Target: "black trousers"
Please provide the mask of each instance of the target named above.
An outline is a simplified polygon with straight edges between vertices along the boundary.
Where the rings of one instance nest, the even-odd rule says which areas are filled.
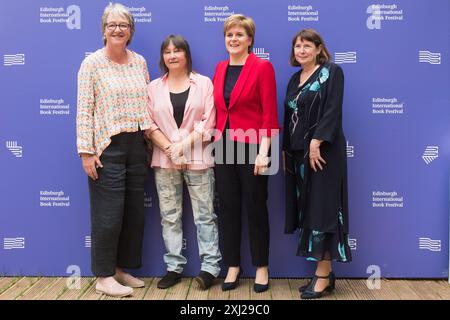
[[[249,233],[252,262],[253,266],[267,266],[269,254],[269,242],[270,238],[268,212],[267,206],[268,188],[268,175],[254,175],[254,164],[249,163],[247,156],[246,163],[242,164],[233,163],[229,164],[226,163],[222,164],[216,163],[215,169],[215,173],[219,204],[219,222],[221,237],[223,241],[223,260],[226,266],[239,266],[240,262],[242,206],[243,203],[248,216]]]
[[[141,259],[144,225],[144,187],[148,172],[146,144],[142,131],[130,133],[121,133],[110,138],[112,142],[104,151],[100,158],[104,168],[97,168],[99,178],[95,181],[89,178],[90,203],[91,207],[91,264],[93,274],[98,277],[107,277],[115,274],[115,267],[126,268],[139,268],[141,264]]]

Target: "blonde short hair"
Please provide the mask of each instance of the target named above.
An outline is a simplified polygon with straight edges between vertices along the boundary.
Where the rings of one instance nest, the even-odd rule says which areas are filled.
[[[108,16],[112,13],[114,13],[126,18],[127,19],[130,26],[130,37],[126,44],[127,46],[130,44],[134,34],[135,30],[135,24],[133,16],[131,14],[125,6],[119,3],[111,3],[111,1],[109,5],[105,7],[104,12],[102,18],[102,27],[103,41],[105,46],[106,44],[106,40],[105,36],[104,36],[107,23]]]
[[[226,35],[227,31],[231,28],[236,26],[244,28],[247,34],[252,40],[248,50],[249,54],[251,52],[254,44],[254,40],[256,28],[255,24],[252,18],[245,16],[241,14],[235,14],[230,16],[229,16],[224,23],[224,38]]]

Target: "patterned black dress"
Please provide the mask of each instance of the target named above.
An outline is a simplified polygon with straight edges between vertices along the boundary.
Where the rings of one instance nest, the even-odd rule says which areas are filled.
[[[292,76],[288,85],[285,102],[283,149],[285,154],[286,176],[286,218],[285,233],[292,233],[299,229],[299,240],[297,254],[313,261],[330,260],[345,262],[351,262],[351,253],[348,241],[348,211],[346,141],[342,127],[342,108],[344,79],[342,69],[333,63],[326,63],[318,68],[303,85],[299,87],[301,70]],[[309,146],[312,139],[323,140],[320,149],[322,158],[326,161],[323,170],[313,171],[309,164]]]

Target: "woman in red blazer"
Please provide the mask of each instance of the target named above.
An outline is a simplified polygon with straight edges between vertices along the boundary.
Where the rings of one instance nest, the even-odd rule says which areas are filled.
[[[263,292],[269,288],[268,262],[269,250],[269,226],[267,205],[268,171],[271,137],[278,133],[278,125],[275,75],[272,64],[255,56],[251,51],[254,43],[255,25],[251,18],[240,15],[232,15],[224,23],[225,46],[229,54],[229,60],[218,63],[213,80],[214,88],[214,99],[217,114],[216,127],[216,179],[219,198],[219,219],[223,243],[223,261],[229,268],[222,287],[224,291],[236,288],[242,271],[240,267],[241,202],[244,203],[248,218],[252,264],[257,267],[254,288],[254,292]]]

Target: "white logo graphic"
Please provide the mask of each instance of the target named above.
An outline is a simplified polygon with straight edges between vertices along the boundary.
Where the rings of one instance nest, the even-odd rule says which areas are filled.
[[[85,52],[85,58],[92,54],[94,52]]]
[[[66,22],[67,28],[71,30],[76,29],[81,29],[81,10],[79,6],[75,5],[71,5],[69,6],[68,6],[66,11],[68,15],[67,21]]]
[[[261,59],[266,60],[270,60],[270,53],[266,53],[264,48],[254,48],[253,51],[255,55]]]
[[[422,158],[425,162],[428,165],[437,158],[438,158],[439,154],[439,147],[437,146],[427,146],[422,156]]]
[[[381,15],[380,6],[371,5],[367,8],[366,12],[370,15],[366,21],[366,25],[369,30],[380,29],[381,29]]]
[[[25,65],[25,54],[10,54],[12,55],[5,54],[4,57],[4,66],[23,65]]]
[[[66,270],[67,275],[68,274],[72,274],[67,278],[66,283],[66,285],[69,290],[77,289],[81,289],[81,269],[79,266],[75,265],[69,265]]]
[[[11,152],[15,157],[20,158],[22,157],[22,146],[19,146],[17,142],[18,141],[6,141],[6,148],[11,151]]]
[[[349,158],[353,158],[354,156],[354,146],[349,145],[348,140],[347,142],[347,157]]]
[[[85,236],[85,247],[87,248],[91,248],[91,236]]]
[[[367,284],[368,289],[373,290],[377,289],[381,289],[381,268],[377,265],[371,265],[367,267],[366,272],[366,273],[371,274],[366,281],[366,286]]]
[[[335,52],[335,63],[337,64],[352,63],[356,63],[357,61],[357,54],[355,51],[351,51],[349,52]]]
[[[151,23],[152,21],[152,13],[151,11],[147,11],[147,8],[145,7],[127,7],[128,10],[133,16],[135,23]]]
[[[4,248],[5,250],[16,249],[24,249],[25,247],[25,238],[23,237],[17,237],[15,238],[4,238]]]
[[[65,10],[62,6],[58,7],[40,7],[39,10],[40,24],[57,24],[64,25],[70,30],[81,29],[81,10],[79,6],[75,5],[69,5]]]
[[[434,251],[432,252],[437,252],[441,251],[441,240],[433,240],[429,238],[419,238],[419,248],[425,250]]]
[[[435,53],[428,51],[419,51],[419,62],[422,63],[437,64],[441,64],[441,53]]]
[[[350,239],[349,237],[348,242],[349,246],[351,250],[357,250],[357,239]]]

